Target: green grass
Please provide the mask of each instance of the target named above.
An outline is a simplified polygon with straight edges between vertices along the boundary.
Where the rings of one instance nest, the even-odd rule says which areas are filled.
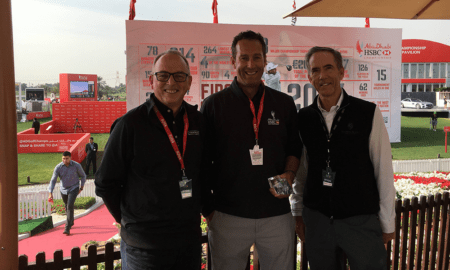
[[[51,179],[55,166],[62,161],[62,157],[61,153],[32,153],[28,154],[18,154],[18,185],[38,184],[49,183]],[[91,134],[95,141],[99,147],[99,151],[98,158],[101,158],[102,155],[99,153],[104,151],[105,145],[109,137],[109,132],[104,134]],[[100,166],[101,160],[97,160],[97,168]],[[30,176],[30,183],[27,183],[27,176]],[[81,164],[82,164],[84,170],[85,159]],[[90,169],[92,172],[92,164]]]
[[[437,132],[430,130],[429,118],[409,117],[405,117],[401,116],[401,143],[391,143],[392,153],[394,160],[404,160],[427,159],[435,159],[439,153],[441,158],[450,158],[450,151],[445,154],[445,134],[443,131],[444,126],[450,126],[450,119],[438,118]]]
[[[21,122],[17,123],[17,133],[18,133],[25,130],[30,129],[32,127],[33,121],[29,121],[24,123]],[[38,119],[38,120],[40,123],[41,124],[48,122],[52,120],[51,116],[50,118],[46,118]]]
[[[18,233],[21,234],[26,233],[24,232],[29,232],[31,231],[44,222],[49,218],[47,217],[43,217],[45,218],[33,219],[21,221],[20,221],[18,225]]]

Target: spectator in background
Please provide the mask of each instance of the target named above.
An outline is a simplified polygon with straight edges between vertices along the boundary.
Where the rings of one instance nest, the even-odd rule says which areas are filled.
[[[438,122],[437,112],[435,111],[430,119],[430,124],[431,124],[434,131],[436,131],[436,127]]]
[[[91,162],[92,162],[93,166],[93,174],[95,175],[97,169],[96,166],[96,154],[98,150],[98,144],[96,143],[94,143],[94,138],[92,137],[91,136],[89,142],[85,147],[85,151],[87,155],[86,160],[86,169],[85,171],[86,175],[89,175],[89,170]]]
[[[70,230],[74,223],[74,204],[77,196],[83,189],[86,180],[86,176],[83,170],[81,165],[77,162],[71,160],[71,154],[69,151],[65,151],[62,155],[62,162],[57,165],[54,170],[53,175],[49,184],[48,190],[50,194],[49,195],[48,200],[53,200],[53,195],[52,193],[56,183],[58,176],[60,179],[60,190],[62,198],[64,202],[67,216],[67,220],[63,234],[70,235]]]
[[[40,122],[36,119],[38,118],[34,118],[33,121],[32,128],[34,128],[35,132],[35,134],[38,134],[40,129]]]
[[[447,109],[447,100],[445,94],[444,97],[444,109]]]

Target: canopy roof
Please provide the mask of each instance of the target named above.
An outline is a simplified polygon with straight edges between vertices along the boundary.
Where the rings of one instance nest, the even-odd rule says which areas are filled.
[[[367,0],[314,0],[284,17],[356,17],[379,18],[406,19],[450,19],[450,0]]]

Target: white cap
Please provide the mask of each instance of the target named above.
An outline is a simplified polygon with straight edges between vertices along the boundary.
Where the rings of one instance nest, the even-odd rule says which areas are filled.
[[[271,62],[269,62],[266,67],[267,70],[269,71],[278,67],[279,66]]]

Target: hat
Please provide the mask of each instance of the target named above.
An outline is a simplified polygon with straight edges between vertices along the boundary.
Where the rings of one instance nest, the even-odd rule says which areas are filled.
[[[279,66],[271,62],[269,62],[266,67],[266,68],[268,71],[274,69],[278,67]]]

